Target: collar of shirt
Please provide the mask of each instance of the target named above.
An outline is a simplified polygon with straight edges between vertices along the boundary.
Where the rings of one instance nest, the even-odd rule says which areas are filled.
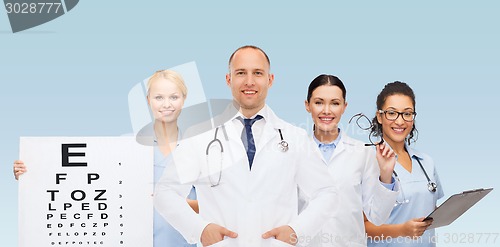
[[[256,144],[258,144],[265,125],[269,115],[268,111],[268,107],[266,104],[260,111],[251,117],[251,118],[255,118],[255,116],[260,115],[263,117],[261,120],[255,122],[252,126],[252,133]],[[237,132],[238,133],[242,133],[244,128],[244,125],[240,119],[238,118],[247,119],[239,110],[237,114],[236,114],[232,120],[232,122]],[[259,149],[258,145],[256,145],[256,148]]]
[[[410,147],[409,146],[406,142],[405,144],[405,147],[410,157],[413,158],[421,160],[423,160],[423,155],[421,153],[414,149]]]
[[[325,144],[320,142],[313,134],[313,138],[318,147],[322,152],[321,153],[325,161],[325,162],[329,162],[329,161],[331,158],[335,149],[339,142],[340,141],[342,132],[338,128],[339,133],[338,137],[333,141],[329,143]]]
[[[260,115],[262,116],[264,120],[268,118],[268,107],[267,105],[263,105],[265,106],[258,112],[252,116],[253,117],[247,118],[250,119],[254,118],[258,115]],[[247,119],[241,112],[242,111],[238,111],[234,117],[233,117],[232,121],[235,122],[235,120],[241,123],[241,121],[237,118]]]
[[[405,149],[408,153],[408,154],[412,160],[414,157],[415,159],[424,160],[423,155],[419,152],[411,147],[405,142]],[[392,151],[392,147],[384,140],[384,144],[385,142],[391,149]],[[397,153],[396,156],[396,162],[398,158],[398,157]]]
[[[315,142],[321,150],[326,149],[331,149],[329,148],[335,149],[336,147],[340,141],[342,133],[340,129],[338,129],[339,134],[337,138],[333,141],[329,143],[323,143],[318,140],[314,134],[313,133],[313,138]]]

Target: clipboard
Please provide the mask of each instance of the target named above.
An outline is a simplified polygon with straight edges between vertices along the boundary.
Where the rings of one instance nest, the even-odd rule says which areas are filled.
[[[494,189],[492,188],[485,188],[487,189],[479,188],[481,189],[468,190],[451,196],[431,213],[423,221],[433,219],[433,223],[426,229],[431,229],[449,225],[453,222],[464,213]]]

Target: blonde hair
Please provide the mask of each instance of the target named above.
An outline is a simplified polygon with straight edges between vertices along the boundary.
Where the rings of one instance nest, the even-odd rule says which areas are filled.
[[[184,98],[188,97],[187,96],[187,88],[185,84],[184,80],[180,74],[172,70],[159,70],[154,73],[149,79],[147,85],[147,93],[149,96],[149,92],[153,82],[158,79],[165,79],[172,82],[173,83],[178,87],[183,95]]]

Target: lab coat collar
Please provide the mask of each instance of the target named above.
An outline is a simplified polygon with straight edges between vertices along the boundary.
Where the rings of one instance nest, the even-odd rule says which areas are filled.
[[[285,126],[283,120],[282,120],[276,116],[272,110],[266,105],[265,105],[263,109],[260,110],[258,114],[263,116],[265,120],[265,123],[263,131],[259,142],[257,146],[256,155],[262,148],[263,147],[275,137],[279,135],[278,130],[279,129],[281,129],[283,133],[283,129]],[[286,136],[286,133],[282,134]]]
[[[347,149],[347,147],[351,147],[356,145],[356,140],[350,137],[345,133],[342,133],[341,131],[340,139],[338,144],[333,154],[330,159],[331,160],[336,156],[337,156]]]
[[[277,117],[270,107],[266,104],[259,112],[252,117],[252,118],[259,114],[264,118],[260,121],[265,121],[265,123],[260,140],[256,147],[257,147],[256,154],[259,152],[260,148],[265,146],[272,138],[279,134],[277,130],[282,129],[283,130],[285,126],[284,121]],[[245,118],[239,110],[234,117],[229,121],[233,121],[238,118]],[[234,135],[235,137],[240,138],[240,135]],[[232,133],[235,130],[231,130]],[[230,124],[229,126],[234,126]],[[236,120],[239,121],[241,120]]]
[[[335,147],[336,148],[340,142],[341,137],[342,135],[342,133],[339,127],[338,130],[339,134],[335,140],[329,143],[323,143],[317,139],[315,135],[314,136],[314,132],[312,136],[313,138],[313,139],[317,145],[321,147],[323,145],[332,145],[332,143]]]
[[[351,146],[355,145],[355,140],[351,138],[344,133],[341,133],[339,142],[334,151],[332,155],[328,161],[324,159],[323,155],[322,155],[320,150],[317,145],[315,145],[316,149],[312,152],[314,152],[323,160],[324,164],[329,165],[331,160],[336,156],[343,152],[346,148],[346,146]],[[313,143],[317,144],[316,143],[314,139],[314,135],[313,133],[311,137],[310,135],[310,139]]]
[[[266,128],[269,124],[272,129],[283,129],[284,125],[283,120],[277,117],[270,107],[266,104],[260,111],[250,118],[254,118],[257,114],[263,116],[263,120],[265,121]],[[240,117],[241,118],[245,119],[246,118],[239,110],[237,113],[231,120],[233,120]]]
[[[281,119],[266,105],[262,110],[266,109],[265,110],[266,112],[266,116],[262,115],[265,117],[263,118],[267,118],[266,124],[267,126],[268,122],[271,128],[276,130],[279,129],[284,129],[285,127],[285,122]]]

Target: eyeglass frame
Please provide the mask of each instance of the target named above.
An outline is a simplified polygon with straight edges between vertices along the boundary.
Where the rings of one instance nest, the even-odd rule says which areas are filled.
[[[358,113],[354,115],[353,115],[348,122],[348,124],[350,124],[353,118],[357,117],[356,121],[356,125],[363,130],[370,130],[372,129],[374,125],[366,115],[362,113]],[[371,132],[369,136],[368,136],[370,143],[365,143],[364,146],[376,146],[385,142],[381,135],[381,141],[377,143],[374,143],[371,138]],[[358,121],[363,117],[366,118],[370,125],[368,128],[364,127],[361,126]]]
[[[412,119],[410,120],[405,119],[404,114],[410,113],[408,112],[400,112],[393,110],[378,110],[379,115],[380,114],[383,114],[386,119],[386,120],[391,121],[395,121],[401,116],[404,121],[407,122],[412,122],[415,120],[417,113],[413,111],[414,112],[411,112]],[[387,112],[393,112],[399,114],[393,119],[389,119],[387,116]]]

